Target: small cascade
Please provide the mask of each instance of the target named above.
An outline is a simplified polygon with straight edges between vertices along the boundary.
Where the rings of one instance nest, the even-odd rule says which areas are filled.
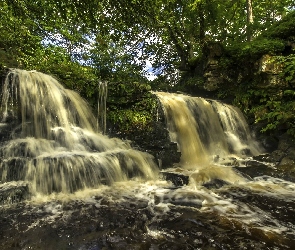
[[[228,182],[228,177],[232,175],[230,179],[235,180],[234,173],[229,174],[230,168],[225,170],[216,165],[224,165],[230,159],[241,159],[261,153],[261,148],[251,135],[247,124],[241,112],[233,106],[216,101],[197,97],[192,97],[180,94],[173,94],[161,92],[155,92],[163,106],[167,122],[169,133],[172,141],[177,142],[181,156],[181,167],[188,170],[197,170],[198,173],[193,173],[194,178],[202,179],[204,175],[209,180],[211,175],[215,178],[223,176]]]
[[[117,181],[125,181],[131,178],[136,177],[151,179],[157,175],[157,168],[151,155],[131,149],[129,144],[115,138],[111,139],[101,133],[105,131],[105,124],[100,128],[101,132],[96,131],[96,120],[89,106],[76,92],[66,89],[51,76],[34,71],[26,71],[13,68],[8,74],[3,86],[1,105],[1,121],[0,132],[2,140],[0,146],[0,184],[11,182],[18,182],[27,183],[32,194],[38,193],[49,194],[55,192],[62,192],[67,193],[86,188],[94,188],[101,184],[110,184]],[[100,96],[102,113],[105,113],[105,104],[106,86],[103,86],[103,92]],[[105,122],[105,114],[102,118]]]
[[[56,79],[48,75],[33,71],[29,72],[16,69],[9,72],[5,80],[2,91],[1,112],[1,122],[5,123],[18,120],[20,124],[14,132],[13,137],[27,137],[44,138],[50,140],[58,139],[61,144],[69,148],[73,146],[72,126],[77,126],[88,130],[94,132],[95,126],[95,118],[84,100],[75,92],[64,88]],[[56,133],[64,133],[63,137],[58,137]]]
[[[98,114],[97,123],[98,129],[99,127],[104,135],[106,132],[106,104],[108,88],[107,82],[99,82],[99,87],[98,106]]]

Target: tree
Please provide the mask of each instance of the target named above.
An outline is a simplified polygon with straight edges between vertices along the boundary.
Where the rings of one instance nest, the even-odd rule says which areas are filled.
[[[248,0],[246,1],[247,5],[247,41],[249,41],[249,43],[252,39],[252,33],[253,17],[252,0]]]
[[[143,1],[105,0],[65,1],[43,0],[3,0],[0,5],[1,18],[0,23],[5,29],[0,36],[1,49],[16,59],[20,67],[33,67],[32,55],[38,51],[47,49],[48,44],[63,48],[68,55],[70,60],[84,66],[95,68],[98,78],[117,78],[125,72],[130,72],[125,75],[137,78],[139,74],[144,75],[145,60],[149,59],[152,63],[156,74],[166,75],[167,80],[178,71],[192,71],[194,59],[202,56],[203,49],[207,42],[218,42],[226,45],[244,42],[259,35],[261,31],[266,29],[287,12],[294,4],[292,0],[262,1],[240,0],[227,1],[217,0],[160,0],[156,1],[148,0]],[[131,71],[137,72],[132,76]],[[255,13],[255,20],[253,20],[253,13]]]

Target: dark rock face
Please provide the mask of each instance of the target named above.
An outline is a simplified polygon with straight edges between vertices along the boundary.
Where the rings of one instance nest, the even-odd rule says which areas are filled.
[[[289,135],[286,133],[279,136],[278,137],[278,144],[277,149],[271,152],[269,156],[269,161],[274,163],[277,165],[288,165],[295,164],[295,143],[293,138]]]
[[[258,164],[254,165],[250,165],[246,167],[235,167],[235,169],[247,176],[251,177],[252,178],[259,176],[269,176],[286,180],[286,181],[295,182],[295,172],[294,165],[285,165],[273,167],[270,167],[266,165],[262,164]]]
[[[175,163],[179,163],[181,154],[178,150],[177,143],[171,142],[165,119],[164,112],[159,101],[157,100],[158,105],[156,110],[146,110],[151,113],[154,119],[148,127],[148,129],[144,130],[140,128],[131,130],[132,132],[125,131],[125,132],[120,131],[116,125],[108,121],[108,135],[112,137],[117,137],[124,140],[130,140],[133,147],[141,151],[147,152],[154,156],[156,161],[161,169],[171,167]],[[157,97],[153,94],[153,98],[157,99]]]
[[[181,153],[177,150],[177,143],[171,142],[170,140],[169,133],[166,128],[166,125],[164,121],[163,117],[153,123],[153,130],[137,134],[130,135],[127,137],[133,141],[132,145],[142,151],[148,152],[154,156],[160,168],[164,168],[171,167],[174,163],[178,163],[180,161],[180,157]]]
[[[268,175],[277,178],[281,178],[285,180],[295,182],[295,151],[294,142],[292,138],[287,134],[282,134],[284,135],[278,136],[275,140],[273,136],[272,138],[273,148],[276,149],[268,153],[256,156],[253,157],[253,160],[250,160],[245,163],[246,167],[236,167],[237,170],[247,175],[252,178],[258,176]]]
[[[18,184],[10,184],[12,185],[4,184],[0,185],[0,205],[17,203],[27,199],[30,197],[29,192],[29,188],[28,184],[24,183],[20,183]]]
[[[8,111],[8,113],[4,120],[1,114],[0,117],[0,144],[1,144],[10,139],[11,139],[10,136],[12,132],[13,132],[17,133],[20,126],[20,117],[16,117],[18,116],[14,114],[11,113],[13,112]],[[8,75],[9,69],[0,67],[0,78],[1,78],[0,82],[1,86],[0,88],[2,91],[2,84],[3,86],[7,73]],[[1,102],[1,98],[0,100]]]
[[[189,176],[181,173],[173,172],[167,172],[163,171],[162,174],[164,179],[168,181],[170,181],[177,187],[187,185],[189,184]]]
[[[203,50],[205,50],[203,52],[205,56],[205,66],[203,75],[205,79],[204,84],[204,89],[208,91],[213,91],[217,90],[224,81],[221,70],[219,64],[219,60],[222,55],[224,52],[224,50],[221,44],[217,43],[212,43],[207,44]]]
[[[279,142],[277,138],[273,136],[264,136],[266,137],[262,137],[260,141],[261,141],[262,145],[267,152],[271,152],[277,149],[278,148],[278,144]]]
[[[284,156],[287,155],[284,151],[276,150],[270,154],[266,154],[253,157],[253,160],[250,160],[245,163],[246,167],[235,167],[235,169],[242,173],[247,177],[253,178],[259,176],[270,176],[275,178],[279,178],[283,179],[287,181],[295,182],[295,175],[294,158],[291,158],[291,156]],[[291,165],[290,163],[291,160]]]

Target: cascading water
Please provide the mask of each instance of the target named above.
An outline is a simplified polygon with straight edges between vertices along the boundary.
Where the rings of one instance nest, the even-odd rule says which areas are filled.
[[[231,155],[238,157],[242,157],[248,155],[256,155],[262,152],[261,148],[251,135],[244,117],[239,110],[232,106],[213,100],[208,100],[197,97],[191,97],[179,94],[172,94],[160,92],[156,93],[159,98],[164,108],[171,140],[177,142],[182,155],[181,160],[181,165],[186,168],[193,169],[210,164],[218,159],[223,159]]]
[[[239,110],[231,106],[212,100],[166,93],[155,93],[159,98],[164,108],[171,140],[177,143],[182,154],[180,165],[167,171],[189,176],[190,182],[186,185],[178,186],[169,181],[158,178],[158,170],[150,155],[134,150],[126,143],[118,139],[111,139],[101,133],[104,129],[103,120],[95,120],[86,103],[74,92],[65,89],[52,77],[36,72],[30,72],[19,70],[11,70],[4,83],[1,107],[0,142],[0,249],[6,250],[17,249],[198,249],[206,250],[249,249],[277,250],[295,249],[295,184],[291,181],[260,174],[251,179],[241,175],[232,165],[240,164],[240,168],[247,168],[246,161],[254,155],[262,153],[259,145],[251,136],[247,125]],[[105,95],[101,92],[99,114],[104,112]],[[33,197],[15,198],[28,189]],[[10,201],[5,194],[12,194]]]
[[[96,131],[96,121],[85,101],[76,93],[63,87],[52,77],[38,72],[13,69],[8,74],[3,86],[1,109],[1,125],[2,133],[10,132],[5,142],[1,141],[0,152],[1,161],[0,166],[0,183],[18,181],[27,182],[33,194],[39,193],[48,194],[55,192],[62,192],[67,193],[90,187],[95,188],[100,184],[126,180],[132,177],[155,178],[157,169],[150,155],[134,150],[126,143],[118,139],[111,139]]]
[[[213,100],[208,100],[198,97],[192,97],[180,94],[172,94],[161,92],[155,92],[163,106],[169,132],[172,141],[177,142],[181,155],[181,159],[180,166],[184,169],[192,171],[190,174],[192,180],[203,182],[212,179],[219,178],[229,182],[242,181],[246,180],[240,176],[234,173],[231,168],[225,168],[217,165],[225,165],[234,160],[236,165],[240,159],[262,153],[261,148],[251,135],[244,117],[238,109],[232,106]]]
[[[106,107],[107,93],[108,89],[107,86],[107,82],[99,82],[99,87],[98,106],[98,113],[97,124],[99,129],[100,127],[104,135],[106,132]]]
[[[177,142],[181,156],[181,160],[177,168],[165,170],[163,174],[169,179],[171,174],[176,174],[180,179],[182,175],[190,177],[188,185],[171,192],[167,192],[161,195],[161,201],[165,204],[189,204],[189,206],[199,206],[199,210],[217,216],[220,224],[232,224],[234,229],[242,227],[248,235],[258,234],[262,241],[267,241],[273,248],[266,247],[266,249],[290,249],[295,246],[295,228],[292,219],[295,215],[295,197],[294,193],[295,189],[294,183],[268,176],[258,176],[253,179],[246,177],[232,167],[246,167],[245,162],[253,156],[262,154],[263,150],[257,141],[253,138],[243,115],[237,108],[214,100],[209,100],[197,97],[192,97],[180,94],[173,94],[161,92],[154,92],[160,100],[163,107],[170,136],[172,141]],[[252,244],[250,248],[246,247],[240,249],[264,249],[264,245],[258,245]],[[282,212],[284,218],[291,216],[285,221],[275,215]],[[274,202],[279,205],[274,209],[270,204]],[[216,249],[228,249],[220,246],[220,248],[213,244]],[[253,205],[248,201],[248,197],[253,200]]]

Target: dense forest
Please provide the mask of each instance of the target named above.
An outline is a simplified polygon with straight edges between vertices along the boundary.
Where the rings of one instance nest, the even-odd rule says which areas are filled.
[[[0,4],[1,19],[0,48],[0,65],[2,72],[6,68],[20,68],[30,70],[36,70],[53,75],[67,87],[79,92],[95,108],[97,104],[99,83],[105,82],[109,83],[108,112],[108,119],[119,126],[121,130],[130,131],[136,128],[145,129],[152,118],[150,110],[156,107],[155,101],[151,96],[149,90],[180,91],[196,95],[203,95],[226,100],[240,107],[250,120],[263,123],[262,132],[275,132],[282,129],[295,137],[294,97],[295,93],[295,22],[294,1],[290,0],[263,1],[241,0],[224,1],[218,0],[159,0],[155,1],[89,0],[80,1],[26,0],[2,0]],[[262,82],[270,81],[268,71],[261,70],[261,58],[269,58],[267,63],[279,84],[260,86]]]

